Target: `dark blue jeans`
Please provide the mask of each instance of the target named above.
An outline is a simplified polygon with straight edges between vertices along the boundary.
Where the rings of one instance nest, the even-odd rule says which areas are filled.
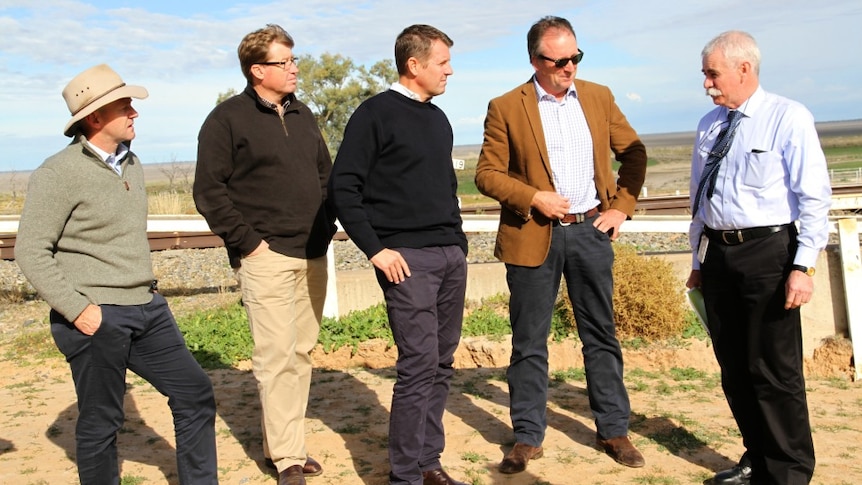
[[[460,341],[466,287],[467,267],[465,253],[457,246],[419,248],[393,248],[404,256],[412,275],[398,285],[390,283],[377,271],[378,281],[383,289],[390,324],[398,351],[396,366],[397,379],[393,389],[389,431],[390,485],[423,485],[422,471],[441,468],[440,459],[445,443],[442,419],[449,390],[450,380],[453,374],[454,353]]]
[[[545,436],[548,380],[548,340],[552,315],[562,276],[566,278],[568,294],[572,302],[579,336],[582,341],[589,402],[599,436],[604,439],[627,435],[630,405],[623,381],[623,363],[620,345],[615,334],[612,299],[613,284],[612,269],[614,256],[609,237],[592,226],[595,216],[580,224],[554,225],[549,253],[544,263],[538,267],[526,267],[507,264],[507,280],[510,292],[510,317],[513,335],[513,349],[507,374],[510,394],[510,414],[516,441],[540,447]]]
[[[88,485],[115,485],[119,483],[119,476],[116,439],[124,420],[123,401],[126,387],[125,380],[127,368],[149,382],[160,392],[169,398],[168,403],[173,415],[177,448],[178,475],[181,484],[218,484],[214,424],[216,410],[212,382],[191,355],[164,298],[155,293],[153,300],[148,304],[128,306],[102,305],[102,324],[93,336],[85,336],[57,312],[51,311],[51,329],[55,342],[70,364],[77,394],[79,415],[76,427],[76,459],[81,483]]]

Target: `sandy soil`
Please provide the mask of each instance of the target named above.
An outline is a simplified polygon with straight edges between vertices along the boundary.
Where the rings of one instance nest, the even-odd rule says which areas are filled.
[[[695,339],[682,346],[626,351],[627,381],[633,407],[631,437],[647,458],[647,466],[638,470],[622,467],[593,447],[595,433],[582,380],[566,369],[582,367],[579,348],[571,342],[552,345],[551,365],[555,372],[549,399],[549,424],[544,457],[531,463],[526,472],[512,476],[501,475],[495,468],[512,441],[504,367],[509,351],[508,342],[470,338],[462,343],[445,418],[447,446],[441,461],[454,477],[478,485],[665,483],[670,484],[698,484],[733,464],[743,450],[736,429],[720,390],[711,347]],[[309,479],[309,484],[387,484],[388,467],[386,444],[389,408],[394,377],[394,351],[381,342],[368,342],[352,355],[348,348],[328,355],[315,350],[316,365],[307,420],[307,442],[310,454],[324,465],[324,475]],[[0,484],[77,484],[74,451],[75,395],[66,363],[59,356],[38,362],[0,361]],[[848,378],[850,348],[845,340],[821,348],[807,367],[810,409],[819,459],[814,484],[853,484],[862,482],[862,466],[859,462],[862,397]],[[259,409],[253,377],[247,363],[233,369],[210,371],[218,402],[217,433],[221,484],[275,483],[275,477],[263,466],[259,427]],[[119,436],[121,470],[128,483],[177,483],[171,418],[165,399],[144,381],[130,373],[126,401],[126,424]]]

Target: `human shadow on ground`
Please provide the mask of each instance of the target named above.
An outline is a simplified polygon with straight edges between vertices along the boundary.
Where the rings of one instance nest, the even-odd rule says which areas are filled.
[[[348,370],[316,370],[313,376],[307,415],[312,424],[307,429],[307,446],[310,452],[318,453],[324,463],[327,459],[329,452],[316,447],[314,437],[317,426],[323,425],[340,435],[351,458],[354,471],[365,485],[389,484],[388,440],[389,418],[389,406],[391,402],[391,390],[396,378],[394,367],[360,372]],[[383,388],[379,393],[373,387]]]
[[[510,450],[514,440],[509,414],[509,399],[504,368],[496,369],[459,369],[453,382],[447,410],[455,414],[488,442],[500,445],[501,452],[499,460]],[[655,446],[691,463],[713,471],[718,471],[736,465],[735,461],[718,452],[684,424],[680,424],[665,416],[649,416],[633,409],[630,420],[630,431],[636,444],[639,440],[650,442]],[[598,450],[596,443],[596,432],[585,384],[551,376],[549,381],[547,421],[549,429],[559,430],[574,442],[592,450]],[[505,477],[495,469],[498,462],[487,466],[490,478],[505,484]],[[478,399],[490,402],[492,406],[478,405],[473,402]],[[584,419],[575,419],[573,415]]]
[[[657,447],[693,464],[716,471],[734,466],[736,462],[718,452],[702,439],[684,423],[680,424],[666,416],[658,415],[649,416],[633,408],[630,416],[629,429],[636,446],[639,436],[652,443]],[[556,382],[552,379],[549,394],[549,401],[560,408],[593,421],[593,415],[590,407],[585,383],[568,381]],[[574,441],[596,449],[596,432],[594,427],[587,427],[575,421],[569,416],[549,410],[548,426],[561,430]]]
[[[329,428],[340,436],[350,456],[355,474],[367,485],[387,484],[389,470],[387,444],[389,412],[381,403],[376,392],[368,386],[391,380],[394,383],[394,370],[388,369],[364,372],[361,380],[357,372],[317,368],[313,371],[306,417],[306,446],[308,454],[322,464],[325,476],[337,476],[339,472],[332,459],[335,455],[322,444],[316,443],[315,434]],[[210,371],[217,398],[219,415],[250,460],[254,461],[262,473],[277,477],[277,472],[265,466],[260,425],[261,411],[255,378],[250,370],[220,369]]]
[[[505,389],[506,369],[494,368],[475,368],[473,369],[457,369],[452,381],[447,406],[447,411],[458,417],[462,422],[472,428],[487,442],[499,446],[499,456],[487,457],[480,466],[485,470],[483,476],[491,480],[490,484],[535,483],[544,483],[539,475],[534,474],[528,469],[515,475],[503,474],[499,472],[499,464],[515,443],[509,416],[509,393],[499,387],[500,382]],[[476,401],[485,401],[492,404],[482,406],[478,405]]]
[[[176,466],[176,452],[174,447],[145,422],[138,410],[134,396],[129,392],[133,386],[128,384],[124,400],[125,421],[117,436],[118,461],[120,474],[123,478],[123,461],[129,461],[156,466],[165,477],[166,483],[172,485],[179,484]],[[78,418],[77,402],[73,402],[61,412],[45,432],[46,437],[65,452],[66,456],[72,463],[76,462],[75,426]],[[169,412],[166,405],[165,411]]]

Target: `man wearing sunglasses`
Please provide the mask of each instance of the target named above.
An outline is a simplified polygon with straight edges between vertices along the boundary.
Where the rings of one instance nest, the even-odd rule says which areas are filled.
[[[612,269],[614,254],[610,243],[618,236],[620,225],[632,215],[645,175],[647,157],[645,147],[620,111],[608,87],[574,79],[583,56],[570,22],[560,17],[545,17],[534,24],[528,34],[528,52],[535,75],[526,83],[490,102],[485,123],[484,140],[477,167],[476,184],[482,193],[500,201],[502,208],[495,255],[506,264],[509,289],[513,349],[507,374],[510,394],[510,411],[516,443],[500,465],[501,473],[523,472],[530,459],[541,458],[546,425],[548,370],[547,338],[561,278],[564,274],[583,348],[589,400],[597,428],[596,445],[624,466],[643,467],[645,459],[628,438],[630,404],[623,381],[623,364],[620,345],[616,337],[612,301]],[[611,151],[621,164],[615,179],[611,165]]]

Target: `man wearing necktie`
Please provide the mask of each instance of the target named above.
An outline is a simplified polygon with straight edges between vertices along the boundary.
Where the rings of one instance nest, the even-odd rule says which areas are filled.
[[[693,200],[690,239],[693,250],[692,270],[686,286],[702,288],[714,350],[721,368],[722,386],[747,450],[738,465],[715,475],[714,484],[809,484],[815,462],[803,377],[800,306],[810,301],[813,290],[814,263],[827,242],[831,190],[825,160],[811,114],[802,104],[764,91],[759,84],[760,52],[754,39],[746,32],[728,31],[711,40],[701,52],[705,89],[717,107],[701,119],[693,152],[690,193]]]

